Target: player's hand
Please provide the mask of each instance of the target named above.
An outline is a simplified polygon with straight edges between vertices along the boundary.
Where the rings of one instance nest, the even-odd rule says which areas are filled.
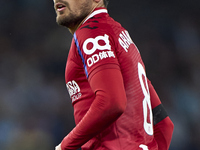
[[[61,144],[60,144],[54,148],[56,149],[54,150],[63,150],[61,148]]]

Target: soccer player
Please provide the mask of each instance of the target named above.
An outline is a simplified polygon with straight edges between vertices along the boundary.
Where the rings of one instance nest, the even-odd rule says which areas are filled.
[[[76,126],[62,141],[56,148],[56,150],[75,150],[81,147],[84,150],[168,150],[171,141],[173,129],[173,124],[163,107],[151,83],[148,79],[145,72],[145,67],[140,55],[139,51],[133,42],[128,32],[117,22],[112,19],[107,12],[107,0],[54,0],[54,5],[57,16],[56,20],[58,24],[67,27],[73,35],[71,46],[68,57],[65,75],[66,85],[70,95],[74,109],[74,115]]]

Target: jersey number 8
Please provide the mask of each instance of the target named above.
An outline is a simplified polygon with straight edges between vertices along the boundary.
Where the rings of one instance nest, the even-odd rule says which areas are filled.
[[[138,74],[142,90],[144,95],[143,104],[143,108],[144,122],[143,126],[145,131],[148,135],[153,135],[153,118],[151,105],[149,89],[148,85],[147,80],[146,74],[144,68],[141,63],[138,63]],[[149,110],[149,114],[148,112]]]

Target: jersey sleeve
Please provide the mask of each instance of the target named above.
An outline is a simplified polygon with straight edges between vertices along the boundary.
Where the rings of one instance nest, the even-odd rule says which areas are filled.
[[[91,78],[90,83],[92,90],[95,92],[96,96],[90,108],[82,119],[72,131],[65,137],[61,143],[61,146],[62,150],[73,150],[77,149],[91,139],[96,136],[101,132],[111,125],[113,122],[117,120],[124,111],[126,107],[126,96],[124,88],[122,76],[120,71],[116,69],[106,69],[102,71],[99,71]]]
[[[77,48],[79,54],[82,60],[84,66],[85,72],[87,77],[92,76],[97,72],[103,69],[113,68],[115,69],[119,69],[119,65],[118,61],[116,57],[115,43],[113,37],[113,33],[108,28],[110,27],[102,27],[102,25],[98,25],[95,29],[82,28],[74,34],[74,38]]]

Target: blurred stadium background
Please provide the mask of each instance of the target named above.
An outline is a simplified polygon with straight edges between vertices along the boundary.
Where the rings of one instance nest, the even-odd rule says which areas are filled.
[[[0,76],[0,150],[48,150],[53,149],[74,126],[73,111],[66,87],[64,77],[65,65],[72,37],[66,28],[60,27],[56,24],[55,19],[56,16],[53,7],[53,0],[43,0],[38,1],[34,0],[8,0],[0,2]],[[146,66],[147,71],[147,75],[152,82],[169,114],[175,125],[175,129],[170,150],[200,150],[200,0],[185,1],[171,0],[166,1],[154,0],[142,0],[138,1],[128,0],[123,1],[117,0],[111,1],[108,8],[111,16],[122,24],[129,32],[133,40],[139,48]]]

